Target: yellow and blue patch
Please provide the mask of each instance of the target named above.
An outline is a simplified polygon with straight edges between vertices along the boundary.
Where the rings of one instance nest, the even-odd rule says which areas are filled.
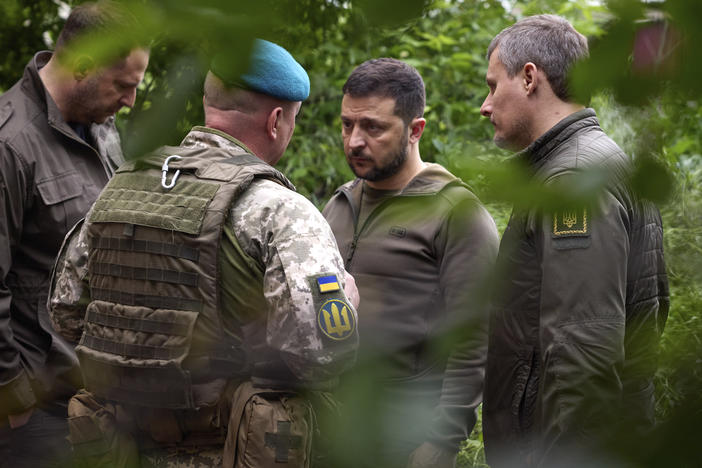
[[[340,289],[340,285],[336,275],[326,275],[328,276],[317,277],[316,280],[320,293],[323,293],[337,291]]]
[[[344,300],[332,299],[325,302],[321,307],[318,313],[318,324],[321,331],[326,337],[337,341],[344,340],[353,335],[356,325],[352,309]]]

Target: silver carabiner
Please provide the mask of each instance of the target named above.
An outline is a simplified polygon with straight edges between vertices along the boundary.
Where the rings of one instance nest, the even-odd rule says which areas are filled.
[[[183,159],[178,155],[171,155],[166,158],[162,166],[162,174],[161,183],[162,187],[168,190],[173,188],[180,173],[180,170],[176,170],[170,183],[167,183],[167,174],[169,169],[168,166],[169,162],[174,159],[177,160]]]

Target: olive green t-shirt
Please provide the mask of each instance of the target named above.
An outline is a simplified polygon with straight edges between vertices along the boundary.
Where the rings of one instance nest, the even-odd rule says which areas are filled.
[[[372,188],[363,180],[362,190],[357,228],[360,229],[364,224],[370,215],[381,203],[399,193],[401,190],[381,190]]]

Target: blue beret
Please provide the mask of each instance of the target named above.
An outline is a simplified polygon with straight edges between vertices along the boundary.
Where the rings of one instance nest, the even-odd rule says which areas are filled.
[[[292,56],[287,50],[271,42],[257,38],[254,42],[247,72],[240,75],[234,74],[226,54],[220,54],[215,57],[210,66],[212,72],[226,84],[245,88],[286,101],[303,101],[309,96],[310,88],[309,78],[305,70]]]

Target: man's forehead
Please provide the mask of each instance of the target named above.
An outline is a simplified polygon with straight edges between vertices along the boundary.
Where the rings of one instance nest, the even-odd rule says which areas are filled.
[[[507,75],[507,71],[502,61],[498,55],[498,49],[495,49],[490,57],[486,75],[486,80],[494,80],[498,79],[501,75]]]
[[[490,56],[488,64],[488,71],[497,71],[498,68],[503,67],[502,61],[500,60],[499,55],[499,48],[495,48]]]
[[[385,117],[394,116],[396,100],[393,97],[376,95],[360,96],[352,96],[348,94],[344,94],[342,101],[342,116],[350,116],[358,114],[362,114],[368,117]]]

